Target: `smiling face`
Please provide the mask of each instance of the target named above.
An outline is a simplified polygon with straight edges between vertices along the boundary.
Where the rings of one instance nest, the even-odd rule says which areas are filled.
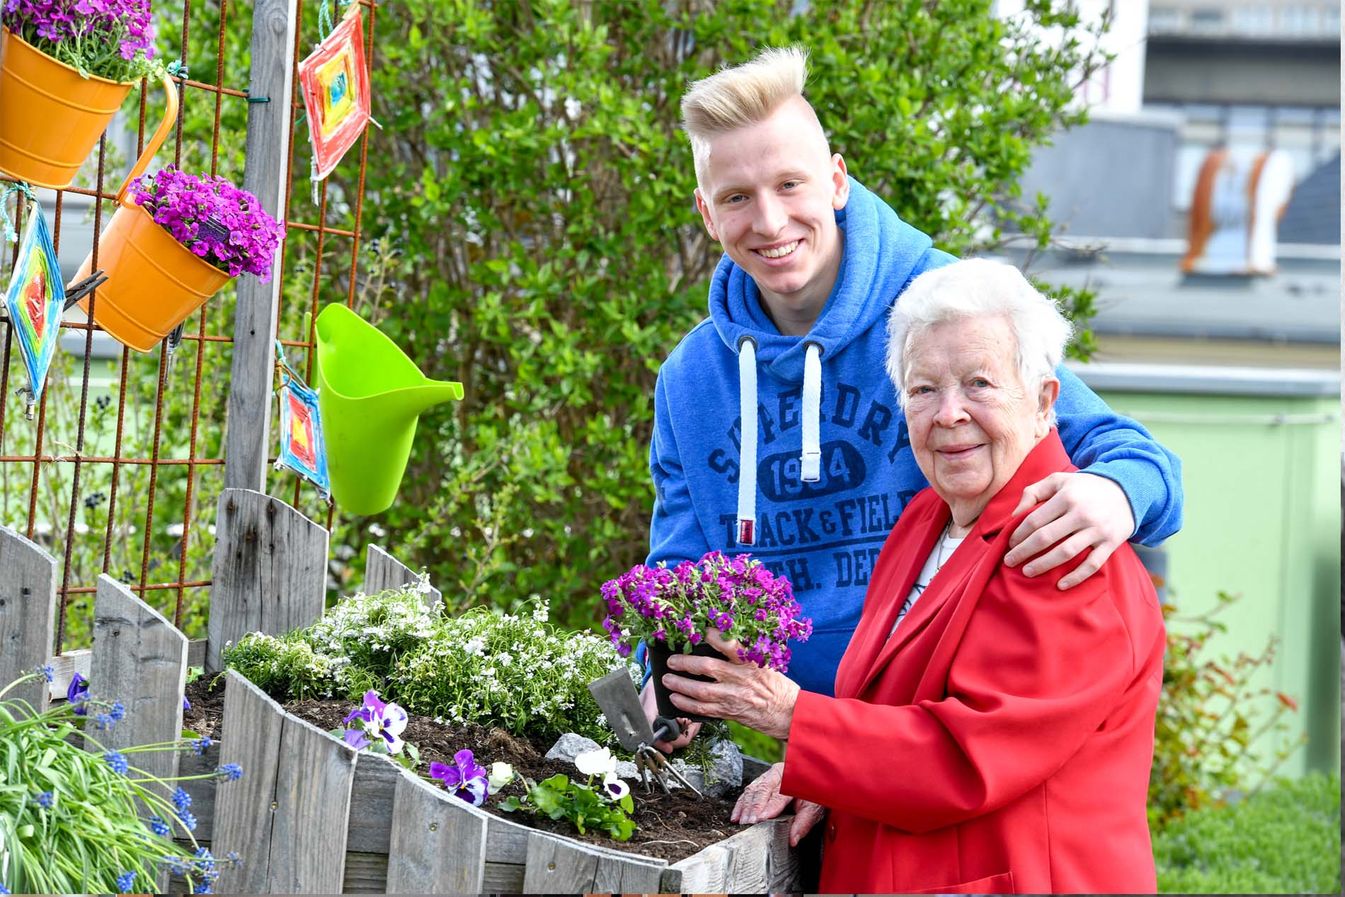
[[[1016,338],[1006,317],[959,319],[938,323],[914,334],[906,351],[905,414],[916,461],[934,489],[951,506],[955,523],[961,531],[975,521],[990,499],[1007,483],[1030,451],[1050,430],[1049,411],[1058,393],[1059,381],[1048,377],[1032,393],[1023,385],[1016,358]]]
[[[710,236],[721,243],[729,257],[754,279],[772,318],[782,333],[805,334],[821,311],[837,278],[842,254],[842,238],[833,213],[845,206],[849,190],[844,161],[839,154],[829,154],[826,139],[809,104],[800,96],[784,102],[765,120],[708,138],[709,153],[701,165],[696,202]]]

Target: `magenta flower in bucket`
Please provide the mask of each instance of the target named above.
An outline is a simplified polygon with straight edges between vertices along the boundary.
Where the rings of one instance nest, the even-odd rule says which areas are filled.
[[[161,64],[156,62],[155,35],[149,0],[3,0],[3,25],[37,50],[87,76],[92,75],[117,82],[132,81],[157,74]]]
[[[223,177],[198,176],[169,167],[137,178],[128,187],[134,203],[143,207],[175,240],[197,256],[233,277],[245,272],[256,275],[263,283],[270,279],[275,253],[284,234],[284,228],[267,213],[253,194],[237,187]]]
[[[704,634],[711,626],[721,631],[727,639],[740,641],[739,659],[786,673],[791,656],[790,641],[805,642],[812,632],[811,620],[802,616],[788,579],[771,573],[760,561],[744,553],[730,559],[721,552],[709,552],[696,563],[685,561],[673,567],[637,565],[601,587],[608,613],[602,623],[618,653],[627,657],[638,641],[663,643],[671,650],[689,651],[704,640]]]

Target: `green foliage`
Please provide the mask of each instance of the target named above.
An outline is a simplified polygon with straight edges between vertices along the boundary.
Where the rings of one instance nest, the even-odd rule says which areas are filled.
[[[731,721],[727,723],[731,739],[739,747],[743,754],[770,763],[782,761],[784,756],[783,744],[780,740]]]
[[[1313,774],[1295,781],[1286,781],[1231,805],[1194,811],[1155,834],[1154,849],[1160,893],[1278,893],[1319,894],[1340,893],[1340,777],[1335,772],[1329,776]]]
[[[398,502],[383,518],[395,542],[463,606],[482,602],[513,609],[529,593],[551,594],[569,626],[588,627],[599,615],[598,587],[605,575],[644,557],[652,496],[646,463],[656,368],[684,332],[704,315],[706,283],[718,255],[691,205],[694,177],[689,148],[678,124],[678,103],[688,81],[749,57],[762,45],[800,42],[812,51],[810,96],[853,173],[950,252],[993,249],[1012,228],[1043,244],[1053,231],[1040,205],[1020,203],[1016,183],[1034,147],[1083,115],[1069,106],[1073,83],[1102,61],[1085,34],[1054,43],[1039,34],[1076,24],[1074,14],[1039,1],[1009,22],[991,16],[989,0],[870,2],[819,0],[796,13],[793,0],[634,0],[589,5],[550,0],[509,4],[407,0],[394,15],[378,15],[373,114],[383,123],[365,182],[368,233],[388,248],[382,292],[367,292],[360,306],[432,376],[463,381],[467,397],[451,411],[425,418]]]
[[[160,866],[166,862],[187,868],[190,881],[202,882],[193,854],[169,836],[151,832],[142,817],[144,810],[171,822],[181,837],[195,844],[190,828],[176,812],[169,784],[130,766],[130,776],[116,771],[95,737],[91,719],[74,715],[75,705],[63,703],[37,714],[25,701],[0,701],[0,884],[10,893],[116,893],[133,887],[118,887],[118,878],[133,872],[132,885],[136,891],[152,891]],[[178,748],[177,743],[126,749],[108,755],[121,762],[133,761],[138,752]],[[19,683],[42,675],[35,672],[0,690],[0,697]],[[111,708],[99,702],[88,702],[96,713]]]
[[[412,714],[455,722],[499,726],[515,733],[551,737],[572,731],[605,743],[613,737],[586,685],[627,662],[618,659],[606,640],[590,632],[571,632],[548,623],[549,606],[534,600],[521,615],[480,607],[446,618],[438,606],[426,609],[421,585],[369,595],[358,594],[339,602],[316,625],[278,637],[252,633],[225,649],[224,662],[271,695],[288,701],[312,697],[341,697],[357,701],[371,688]]]
[[[1154,757],[1148,799],[1149,824],[1156,829],[1190,811],[1223,804],[1225,794],[1232,790],[1254,792],[1270,780],[1278,766],[1302,744],[1303,738],[1288,738],[1285,715],[1298,709],[1292,697],[1255,684],[1258,672],[1273,665],[1276,643],[1273,635],[1258,655],[1238,654],[1235,658],[1209,657],[1211,637],[1227,629],[1217,616],[1238,597],[1220,592],[1218,606],[1203,614],[1188,618],[1176,617],[1172,605],[1163,606],[1168,630],[1162,690],[1156,720]],[[1266,734],[1278,739],[1268,757],[1256,744]]]
[[[586,685],[627,663],[616,656],[607,640],[587,631],[573,632],[549,624],[547,604],[535,601],[526,613],[510,614],[479,607],[442,621],[433,638],[398,660],[391,675],[390,691],[408,712],[444,718],[456,723],[492,723],[515,733],[552,737],[571,731],[606,744],[614,738]]]
[[[604,833],[616,841],[627,841],[637,827],[629,816],[633,809],[633,800],[628,792],[615,802],[610,802],[596,793],[592,787],[573,781],[564,774],[556,774],[538,783],[526,782],[527,791],[524,797],[510,796],[500,803],[500,809],[511,812],[521,810],[548,817],[554,820],[569,819],[581,834],[593,831]]]

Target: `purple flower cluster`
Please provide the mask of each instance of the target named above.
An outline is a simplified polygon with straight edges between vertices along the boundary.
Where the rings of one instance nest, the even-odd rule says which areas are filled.
[[[233,277],[245,271],[255,275],[264,283],[270,279],[275,253],[284,234],[284,228],[265,211],[255,196],[221,177],[198,176],[169,167],[137,178],[129,185],[134,202],[147,210],[155,221],[191,252]]]
[[[155,30],[148,0],[3,0],[3,18],[5,26],[40,51],[84,73],[120,82],[136,80],[151,73],[155,56]]]
[[[696,564],[686,560],[674,567],[637,565],[601,587],[608,614],[602,623],[618,653],[627,657],[636,641],[662,641],[674,648],[701,643],[708,628],[719,629],[727,639],[740,641],[739,659],[786,673],[791,657],[789,641],[805,642],[812,632],[812,620],[800,616],[800,608],[787,578],[773,574],[759,561],[744,553],[731,558],[718,551],[705,554]]]

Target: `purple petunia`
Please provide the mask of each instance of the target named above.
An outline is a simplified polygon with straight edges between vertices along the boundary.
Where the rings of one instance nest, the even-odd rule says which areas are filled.
[[[119,82],[133,81],[151,74],[155,57],[155,30],[149,0],[3,0],[3,18],[6,27],[41,52],[82,72]]]
[[[194,254],[233,277],[245,272],[256,276],[263,282],[270,280],[275,254],[284,235],[284,228],[264,210],[256,197],[221,177],[199,176],[168,167],[139,177],[131,182],[130,191],[135,203],[143,207],[178,242]]]
[[[430,776],[440,782],[444,788],[456,797],[474,806],[484,805],[489,788],[489,777],[485,768],[476,763],[473,752],[467,748],[454,754],[454,764],[444,764],[436,761],[430,764]]]
[[[795,599],[788,578],[774,574],[759,561],[744,553],[731,558],[720,552],[708,552],[697,562],[683,561],[674,567],[638,565],[602,586],[601,592],[608,612],[602,624],[616,650],[625,658],[636,641],[664,641],[676,648],[684,644],[698,645],[709,628],[719,629],[727,638],[740,641],[739,659],[786,673],[791,655],[786,643],[806,641],[812,631],[811,620],[800,616],[801,608]]]

